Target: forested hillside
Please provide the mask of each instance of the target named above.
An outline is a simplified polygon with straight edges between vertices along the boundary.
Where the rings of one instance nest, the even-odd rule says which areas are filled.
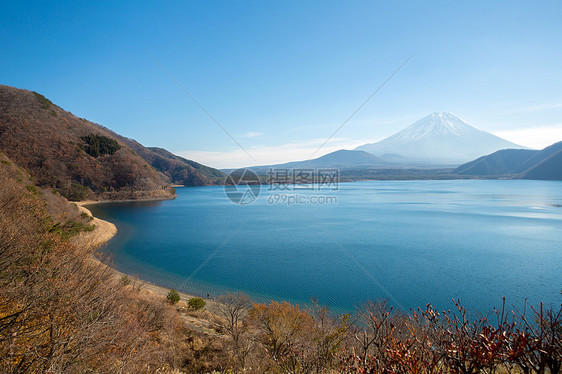
[[[38,93],[6,86],[0,86],[0,149],[16,163],[28,171],[38,186],[54,189],[71,200],[104,199],[173,198],[173,191],[159,173],[128,147],[120,142],[99,126],[65,111]]]

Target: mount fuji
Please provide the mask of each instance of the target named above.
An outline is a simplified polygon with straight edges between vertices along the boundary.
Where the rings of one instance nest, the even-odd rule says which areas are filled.
[[[513,143],[487,132],[479,130],[450,113],[441,113],[435,112],[421,119],[399,132],[378,142],[363,145],[354,149],[370,153],[388,162],[430,166],[434,165],[445,166],[459,165],[502,149],[525,149],[527,148]]]

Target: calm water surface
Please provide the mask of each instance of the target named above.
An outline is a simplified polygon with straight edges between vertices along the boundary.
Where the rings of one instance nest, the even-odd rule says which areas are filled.
[[[393,305],[406,309],[431,303],[442,309],[450,309],[454,297],[475,311],[488,312],[505,296],[509,305],[522,306],[526,297],[533,305],[540,301],[558,306],[562,301],[562,182],[499,180],[466,180],[462,181],[372,181],[340,184],[338,191],[323,191],[323,195],[336,196],[337,204],[268,204],[269,191],[265,190],[253,204],[241,206],[230,203],[221,187],[179,188],[177,199],[170,201],[102,204],[90,207],[95,215],[115,223],[120,231],[105,247],[119,270],[160,285],[202,295],[216,296],[228,290],[243,290],[258,300],[285,300],[306,304],[312,296],[337,311],[350,311],[358,304],[369,299],[388,298]],[[301,196],[318,195],[318,191],[298,191]]]

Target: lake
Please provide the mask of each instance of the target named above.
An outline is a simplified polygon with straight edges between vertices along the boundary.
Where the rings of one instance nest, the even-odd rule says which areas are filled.
[[[258,301],[281,300],[304,304],[314,297],[337,312],[352,311],[356,305],[367,300],[387,299],[398,308],[407,309],[431,303],[441,309],[451,309],[453,297],[474,311],[489,312],[506,297],[508,304],[521,308],[526,297],[535,306],[539,301],[559,306],[562,300],[562,182],[511,180],[456,180],[452,181],[370,181],[339,184],[339,190],[315,191],[297,191],[300,201],[289,203],[264,186],[257,200],[247,205],[232,204],[221,187],[177,188],[177,199],[169,201],[107,203],[89,207],[94,215],[117,224],[119,232],[105,247],[117,269],[157,284],[204,296],[208,293],[215,297],[227,291],[243,290]]]

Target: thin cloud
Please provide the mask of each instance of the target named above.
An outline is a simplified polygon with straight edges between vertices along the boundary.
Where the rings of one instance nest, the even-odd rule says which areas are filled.
[[[252,166],[276,164],[281,163],[304,160],[309,156],[311,152],[317,149],[319,145],[323,143],[325,139],[320,138],[303,141],[296,141],[276,146],[256,146],[247,148],[258,162],[249,159],[245,152],[239,149],[235,149],[228,151],[204,151],[200,150],[186,151],[178,151],[177,154],[183,157],[196,160],[201,163],[218,168],[234,168]],[[358,146],[365,144],[365,141],[342,138],[333,138],[323,149],[322,154],[318,154],[318,157],[331,152],[342,149],[353,149]]]
[[[262,135],[265,133],[259,132],[248,131],[248,132],[244,134],[239,136],[239,137],[246,138],[254,138]]]
[[[513,113],[532,112],[538,112],[542,111],[555,109],[562,108],[562,103],[556,103],[558,104],[554,104],[540,105],[527,107],[523,108],[519,108],[509,111],[509,113]]]
[[[529,128],[525,128],[513,130],[501,131],[493,132],[493,134],[515,143],[531,148],[537,149],[541,149],[560,141],[562,141],[562,123],[550,126],[540,126]]]

